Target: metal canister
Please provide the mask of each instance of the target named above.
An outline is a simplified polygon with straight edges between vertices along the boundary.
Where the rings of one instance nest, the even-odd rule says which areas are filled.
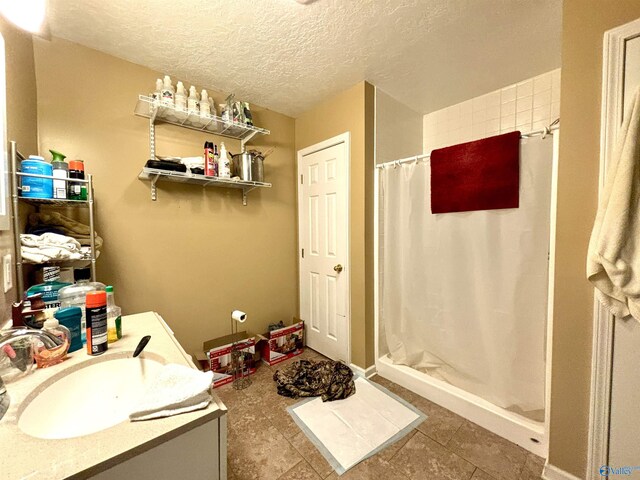
[[[243,150],[243,152],[232,156],[233,162],[233,175],[240,177],[244,181],[253,181],[252,170],[252,154]]]
[[[256,182],[264,182],[264,160],[265,156],[260,152],[256,150],[253,150],[249,152],[251,155],[251,168],[252,180]]]

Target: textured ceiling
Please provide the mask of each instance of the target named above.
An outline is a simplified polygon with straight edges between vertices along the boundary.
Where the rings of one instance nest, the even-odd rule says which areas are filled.
[[[291,0],[49,0],[51,30],[54,35],[172,75],[187,82],[237,94],[240,98],[295,117],[322,100],[365,79],[419,112],[426,113],[558,67],[560,63],[561,22],[561,0],[319,0],[304,4]]]

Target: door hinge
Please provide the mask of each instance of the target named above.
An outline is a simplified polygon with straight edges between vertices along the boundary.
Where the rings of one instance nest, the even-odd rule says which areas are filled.
[[[303,184],[303,174],[301,174],[300,177],[300,183]]]
[[[304,257],[304,248],[301,249],[301,255],[303,259]]]

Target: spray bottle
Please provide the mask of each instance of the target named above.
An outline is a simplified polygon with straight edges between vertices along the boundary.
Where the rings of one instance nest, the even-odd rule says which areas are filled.
[[[223,178],[229,179],[231,177],[231,173],[230,168],[231,162],[226,149],[224,142],[221,142],[220,147],[220,156],[218,162],[218,177]]]

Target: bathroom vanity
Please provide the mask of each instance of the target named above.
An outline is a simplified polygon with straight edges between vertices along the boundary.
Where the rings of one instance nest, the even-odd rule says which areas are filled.
[[[226,407],[214,394],[212,403],[206,409],[165,418],[130,423],[128,415],[145,382],[160,370],[163,364],[176,363],[195,368],[190,357],[176,340],[171,330],[160,316],[152,311],[123,317],[124,338],[109,346],[107,353],[97,357],[90,357],[82,350],[74,352],[61,364],[45,369],[40,369],[6,386],[12,403],[0,423],[0,471],[3,479],[73,479],[88,478],[106,480],[128,478],[147,479],[182,478],[186,464],[192,478],[226,480]],[[132,359],[132,354],[140,339],[151,334],[151,340],[139,357]]]

